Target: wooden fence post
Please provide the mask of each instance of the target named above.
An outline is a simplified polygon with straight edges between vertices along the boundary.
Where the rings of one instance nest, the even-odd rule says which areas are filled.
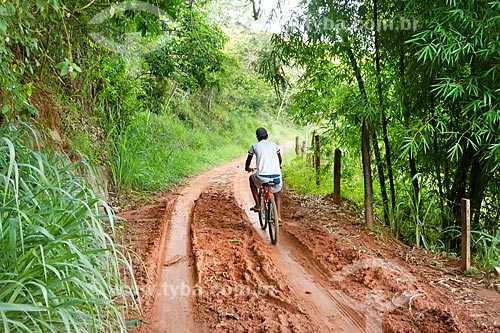
[[[466,271],[470,270],[470,210],[470,200],[463,198],[461,200],[461,254],[462,270]]]
[[[296,156],[299,156],[300,151],[299,148],[299,138],[300,137],[296,136],[295,141],[295,150]]]
[[[316,184],[319,185],[320,185],[320,137],[319,135],[315,135],[314,137],[315,145],[314,164],[316,171]]]
[[[340,186],[341,180],[341,150],[337,148],[336,150],[335,148],[334,161],[334,185],[333,202],[338,204],[340,202],[341,196]]]
[[[307,159],[308,165],[312,167],[313,168],[315,168],[315,155],[314,157],[315,137],[316,135],[314,131],[313,132],[311,136],[310,150],[314,151],[313,152],[313,154],[307,154]]]

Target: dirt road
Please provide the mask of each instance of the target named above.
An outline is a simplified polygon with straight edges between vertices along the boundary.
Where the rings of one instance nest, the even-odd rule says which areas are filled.
[[[242,297],[248,300],[265,290],[274,290],[287,293],[287,299],[281,302],[300,306],[301,316],[287,319],[287,326],[291,326],[293,321],[305,329],[312,322],[318,324],[318,331],[327,332],[363,332],[362,316],[348,308],[326,288],[327,280],[314,270],[309,270],[297,261],[302,259],[286,236],[281,238],[283,246],[269,246],[268,234],[260,229],[254,212],[241,217],[241,211],[250,211],[246,208],[251,207],[251,194],[248,188],[248,175],[243,170],[244,160],[240,159],[204,173],[191,180],[188,186],[181,191],[171,218],[171,226],[166,246],[166,253],[158,297],[155,304],[151,323],[153,332],[195,332],[204,320],[191,315],[191,303],[203,293],[210,293],[209,298],[218,297]],[[235,294],[233,280],[224,285],[225,273],[221,272],[221,285],[212,285],[204,291],[208,286],[202,279],[213,279],[206,271],[211,265],[199,261],[204,258],[199,255],[207,252],[207,244],[226,246],[231,246],[230,240],[235,239],[240,244],[245,241],[239,240],[241,233],[228,234],[224,229],[234,230],[246,228],[250,243],[259,242],[263,252],[269,252],[262,259],[267,260],[272,267],[278,283],[272,286],[269,279],[265,284],[239,284],[238,295],[229,295]],[[270,296],[271,307],[255,308],[264,318],[268,310],[270,318],[275,317],[273,300],[280,300],[279,296]],[[190,265],[193,261],[189,256],[191,250],[190,231],[190,221],[193,217],[193,232],[196,266]],[[259,265],[251,253],[251,258],[243,251],[238,251],[241,255],[241,260]],[[227,212],[234,213],[242,209],[233,221],[226,221],[232,217]],[[214,236],[219,239],[206,239],[206,236]],[[196,206],[194,216],[189,213]],[[221,261],[225,260],[224,256],[215,259]],[[174,308],[164,304],[175,304]],[[203,249],[199,248],[201,238]],[[248,272],[238,272],[244,276]],[[209,251],[224,250],[215,248]],[[221,315],[231,318],[227,313]],[[249,230],[251,224],[255,230]],[[259,279],[250,277],[254,281]]]
[[[345,205],[337,206],[321,197],[298,197],[288,193],[284,199],[283,212],[285,223],[277,246],[270,245],[267,233],[261,230],[255,215],[248,210],[252,204],[247,175],[243,169],[244,159],[238,159],[194,177],[175,195],[168,196],[158,204],[122,214],[137,227],[148,221],[155,221],[155,228],[146,229],[149,234],[135,242],[136,251],[144,258],[138,273],[143,292],[144,322],[135,330],[139,332],[424,332],[500,332],[500,316],[494,306],[500,298],[495,290],[485,288],[484,281],[458,276],[456,259],[432,257],[424,251],[406,248],[377,234],[369,233],[356,223],[361,218]]]

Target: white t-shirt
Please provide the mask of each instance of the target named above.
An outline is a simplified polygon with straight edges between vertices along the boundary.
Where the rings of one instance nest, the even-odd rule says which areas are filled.
[[[255,153],[256,159],[256,175],[281,175],[280,163],[279,162],[278,154],[280,150],[279,146],[274,142],[266,140],[262,140],[257,143],[253,144],[249,149],[248,154],[253,156]]]

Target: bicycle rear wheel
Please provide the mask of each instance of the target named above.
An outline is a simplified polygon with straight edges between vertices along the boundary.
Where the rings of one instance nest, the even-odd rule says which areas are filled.
[[[265,217],[266,213],[265,214],[266,209],[264,197],[263,192],[261,189],[259,192],[259,204],[261,208],[259,213],[258,211],[259,223],[260,225],[262,230],[265,230],[267,226],[267,222]]]
[[[279,227],[278,218],[278,214],[276,205],[274,197],[274,195],[272,195],[270,200],[268,202],[268,208],[266,213],[266,217],[267,223],[269,227],[269,234],[271,241],[272,245],[276,245],[278,241]]]

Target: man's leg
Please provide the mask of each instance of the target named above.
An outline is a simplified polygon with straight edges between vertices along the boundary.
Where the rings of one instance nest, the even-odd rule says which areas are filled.
[[[276,206],[278,213],[278,218],[281,219],[281,190],[280,192],[274,193],[275,200]]]
[[[252,179],[252,175],[250,175],[249,179],[250,187],[254,201],[255,201],[255,206],[260,208],[259,206],[258,191],[256,186]]]

